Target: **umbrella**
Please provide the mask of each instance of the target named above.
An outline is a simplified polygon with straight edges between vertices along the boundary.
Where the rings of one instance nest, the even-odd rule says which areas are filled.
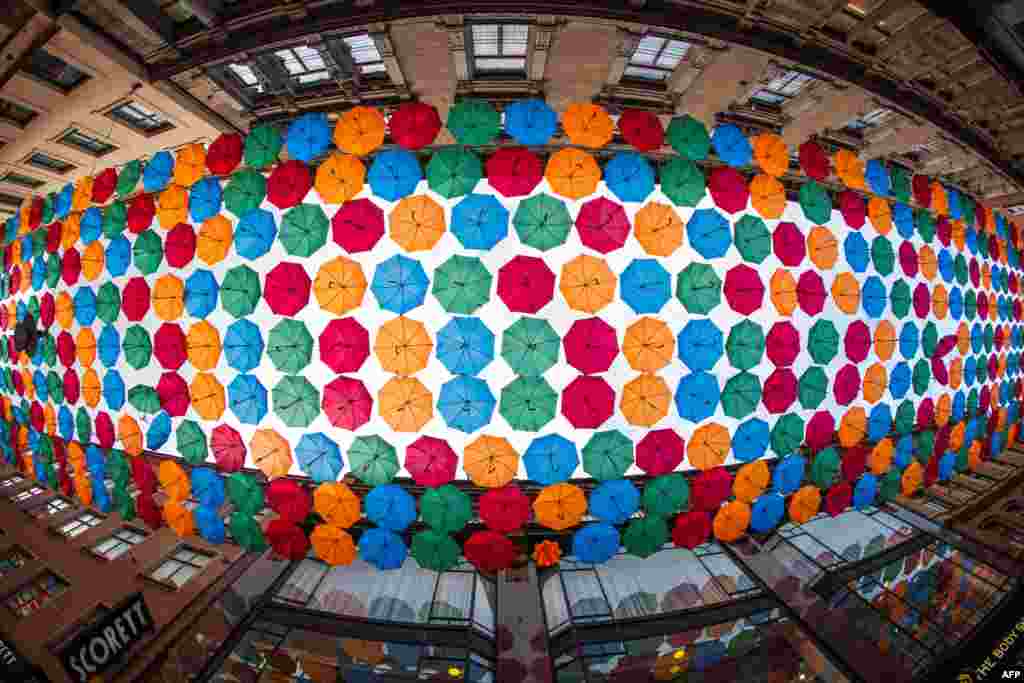
[[[615,430],[594,433],[582,450],[582,459],[584,471],[596,479],[604,481],[621,478],[633,462],[633,445],[629,438],[620,432]]]
[[[606,563],[619,551],[620,539],[618,530],[609,523],[592,523],[584,526],[573,535],[572,551],[577,561],[598,564]]]
[[[124,383],[119,374],[116,370],[110,370],[105,375],[103,381],[103,398],[109,408],[113,410],[119,410],[123,405],[125,398],[125,388]],[[63,389],[63,386],[58,377],[57,383],[50,383],[50,377],[57,378],[56,374],[51,372],[48,376],[47,381],[52,396],[59,398]]]
[[[367,175],[367,179],[374,194],[388,201],[396,201],[414,193],[418,184],[423,178],[423,173],[418,160],[412,153],[403,149],[380,152],[376,155]]]
[[[285,376],[273,387],[272,396],[275,412],[288,427],[308,427],[320,412],[320,396],[318,391],[304,376]]]
[[[436,107],[420,102],[409,102],[401,105],[392,113],[389,126],[392,139],[401,146],[407,149],[418,149],[433,142],[442,126]]]
[[[301,161],[293,159],[275,166],[267,181],[267,199],[279,209],[285,209],[296,206],[302,201],[312,187],[312,178],[308,167]]]
[[[385,309],[401,315],[423,303],[429,285],[429,281],[422,265],[417,261],[398,254],[379,264],[375,270],[371,290],[377,299],[380,306]]]
[[[778,179],[764,174],[756,175],[751,181],[749,188],[752,208],[764,218],[777,219],[781,217],[785,209],[787,201],[784,187]]]
[[[660,169],[659,178],[662,192],[677,206],[695,207],[705,194],[706,184],[704,175],[700,168],[691,161],[677,157],[669,159]]]
[[[604,108],[598,105],[592,104],[573,103],[569,105],[562,115],[562,127],[572,144],[593,148],[599,148],[605,146],[612,139],[615,129],[615,124]]]
[[[659,429],[650,431],[636,444],[636,465],[646,473],[653,476],[666,474],[673,471],[683,462],[685,445],[683,440],[673,429]]]
[[[360,265],[356,262],[345,257],[339,256],[321,265],[312,286],[314,294],[321,308],[336,315],[343,315],[361,305],[367,288],[367,281]]]
[[[225,392],[223,387],[213,374],[207,373],[197,373],[190,386],[190,392],[193,410],[202,418],[208,420],[218,420],[222,416],[225,406]]]
[[[758,497],[751,506],[749,529],[756,533],[765,533],[771,531],[780,523],[785,512],[785,498],[777,493],[767,493]]]
[[[489,528],[499,532],[510,532],[522,527],[530,519],[530,501],[515,484],[509,484],[499,488],[495,488],[484,493],[479,500],[479,515],[483,523]]]
[[[332,233],[334,241],[345,250],[351,253],[371,250],[384,233],[384,218],[383,211],[370,200],[364,198],[346,202],[342,205],[332,219]]]
[[[494,335],[482,322],[479,318],[469,317],[455,317],[448,321],[438,333],[437,346],[437,357],[452,374],[476,375],[486,367],[494,358]]]
[[[587,502],[582,490],[576,486],[564,483],[544,487],[533,502],[533,507],[538,523],[548,528],[558,531],[562,531],[578,524],[587,511]]]
[[[812,416],[807,425],[806,442],[812,448],[821,448],[830,443],[832,443],[835,435],[835,423],[833,415],[826,411],[819,411]]]
[[[449,199],[470,193],[483,176],[483,168],[479,157],[468,149],[457,147],[447,147],[434,153],[427,165],[426,172],[429,188],[435,192]],[[538,180],[541,174],[539,159],[535,158],[537,166],[535,170]],[[489,177],[491,165],[489,160],[488,165]]]
[[[303,435],[295,449],[295,455],[303,472],[309,475],[316,482],[334,481],[340,473],[343,465],[342,457],[338,445],[323,433],[313,433]]]
[[[380,415],[395,431],[418,432],[433,416],[433,397],[429,390],[417,379],[409,377],[393,377],[378,391],[378,402]]]
[[[563,244],[568,236],[572,222],[564,202],[544,193],[528,197],[520,203],[513,218],[513,224],[521,242],[534,248],[544,251]],[[487,165],[490,169],[490,160]]]
[[[438,401],[438,409],[448,426],[467,433],[475,432],[490,422],[496,400],[484,380],[464,375],[461,375],[443,384]]]
[[[237,320],[229,326],[223,342],[223,348],[228,365],[239,372],[248,372],[259,366],[264,349],[264,343],[259,328],[249,320]]]
[[[147,392],[147,397],[151,400],[152,396],[156,395],[158,400],[157,409],[162,408],[173,417],[180,417],[185,415],[190,404],[190,400],[187,383],[181,376],[174,372],[165,372],[161,376],[155,391]],[[138,399],[136,389],[148,389],[148,387],[133,387],[129,394],[129,403],[138,410],[143,410],[137,406]]]
[[[739,539],[749,526],[751,515],[751,508],[747,503],[740,501],[732,501],[725,504],[715,515],[713,523],[713,528],[716,538],[721,541],[733,542]]]
[[[806,467],[806,459],[794,453],[785,457],[774,469],[772,480],[773,490],[784,495],[789,495],[795,492],[800,486],[803,480]]]
[[[205,165],[213,175],[228,175],[236,168],[241,161],[243,152],[243,142],[241,136],[236,133],[222,133],[207,149],[205,157]]]
[[[704,124],[689,114],[673,117],[667,129],[666,134],[667,141],[678,154],[690,160],[702,160],[706,157],[711,145],[710,137]]]
[[[224,480],[212,468],[202,467],[191,470],[191,485],[192,495],[202,506],[216,509],[223,505],[225,498],[225,489]]]
[[[319,113],[306,113],[292,121],[289,125],[285,141],[289,156],[293,159],[308,163],[325,152],[332,141],[332,131],[325,114]]]
[[[412,443],[407,449],[405,467],[419,484],[423,486],[437,487],[447,483],[454,478],[458,457],[445,441],[432,437],[422,436]]]
[[[469,249],[490,250],[508,235],[509,213],[493,195],[471,194],[460,200],[452,210],[452,231],[463,247]],[[424,230],[420,227],[419,232]]]
[[[420,500],[420,510],[423,521],[433,529],[441,533],[450,534],[459,532],[463,529],[473,516],[472,502],[468,494],[450,484],[446,484],[438,487],[426,489]]]
[[[828,379],[822,367],[812,366],[801,375],[798,385],[798,395],[801,405],[804,409],[816,409],[825,398],[828,386]]]
[[[727,272],[724,288],[726,299],[732,309],[743,315],[750,315],[761,307],[764,294],[764,287],[754,269],[746,265],[741,264],[733,267]]]
[[[200,223],[219,214],[222,206],[222,190],[219,179],[208,177],[200,180],[191,186],[188,202],[190,216],[193,222]]]
[[[545,170],[545,177],[554,193],[568,199],[580,199],[595,192],[601,176],[601,170],[593,156],[579,149],[567,147],[559,150],[549,157]]]
[[[608,253],[624,246],[630,231],[629,221],[622,206],[604,198],[599,197],[585,202],[576,218],[576,227],[583,245],[601,253]]]
[[[254,312],[262,294],[260,281],[256,272],[246,265],[239,265],[228,270],[223,279],[220,289],[221,307],[235,318],[242,318]]]
[[[560,277],[559,289],[571,309],[589,313],[596,313],[614,300],[616,285],[616,277],[605,260],[587,255],[579,255],[563,265]],[[499,295],[501,289],[499,279]]]
[[[892,273],[895,262],[895,256],[892,245],[884,236],[879,235],[872,241],[871,248],[871,258],[876,271],[883,276],[887,276]]]
[[[691,511],[677,516],[672,533],[673,543],[677,546],[692,549],[706,542],[711,533],[712,525],[711,515],[701,511]]]
[[[745,178],[735,169],[727,167],[718,167],[713,170],[708,181],[708,189],[716,206],[729,213],[738,213],[746,208],[749,196],[749,191]]]
[[[196,238],[192,226],[186,223],[178,223],[168,234],[165,245],[165,254],[168,265],[177,268],[183,268],[191,262],[195,254]]]
[[[590,493],[589,506],[592,515],[606,522],[613,524],[621,524],[628,520],[639,508],[640,500],[640,492],[632,482],[624,479],[604,481]]]
[[[765,337],[760,325],[750,320],[742,320],[731,329],[725,345],[726,352],[731,364],[739,370],[749,370],[755,367],[760,363],[765,350]]]
[[[818,513],[821,503],[821,496],[820,492],[816,487],[808,485],[801,488],[790,498],[788,511],[790,519],[797,524],[801,524],[805,523]]]
[[[655,318],[645,316],[628,327],[623,342],[623,352],[632,369],[644,372],[654,372],[668,365],[673,359],[675,347],[675,338],[667,324]]]
[[[574,322],[563,340],[566,358],[570,365],[585,374],[599,373],[608,370],[619,353],[619,346],[615,329],[599,318],[593,317]]]
[[[364,186],[366,177],[366,167],[355,155],[332,153],[317,168],[314,178],[313,185],[323,201],[334,204],[342,204],[350,200],[361,191]]]
[[[440,572],[450,569],[457,564],[461,552],[457,543],[447,534],[432,530],[425,530],[413,536],[411,544],[411,553],[413,557],[422,568]]]
[[[411,375],[426,367],[433,345],[425,326],[420,322],[402,316],[385,323],[380,329],[374,344],[374,351],[385,370],[402,375]]]
[[[353,562],[356,556],[356,547],[350,534],[339,527],[329,524],[322,524],[315,526],[310,536],[310,542],[316,555],[330,566],[348,565]]]
[[[236,376],[228,386],[228,396],[230,408],[240,422],[244,424],[258,425],[267,414],[267,391],[261,382],[254,375],[242,374]]]
[[[618,127],[627,143],[644,152],[650,152],[659,149],[664,143],[665,133],[659,120],[654,114],[648,111],[637,109],[625,109],[620,115],[618,121]]]
[[[719,213],[712,209],[697,209],[692,215],[686,226],[688,238],[691,246],[705,259],[713,259],[723,257],[730,246],[732,237],[728,221]]]
[[[452,313],[470,314],[489,301],[493,277],[479,258],[459,255],[452,255],[434,271],[434,280],[432,292],[447,312]]]
[[[187,358],[187,344],[185,334],[177,324],[171,323],[163,323],[158,330],[154,338],[153,348],[158,361],[165,370],[178,370],[184,363]],[[148,344],[148,336],[145,341],[135,339],[134,329],[142,329],[141,326],[134,326],[128,330],[125,342],[126,357],[132,363],[132,357],[129,353],[129,342],[133,347],[137,344]],[[136,350],[132,347],[132,355]]]
[[[185,420],[179,424],[176,433],[176,439],[178,451],[186,461],[193,465],[200,464],[207,459],[208,453],[206,436],[197,422],[190,420]]]
[[[643,156],[632,152],[618,152],[606,165],[604,171],[604,178],[608,188],[620,201],[629,202],[640,202],[645,200],[654,189],[655,181],[654,169]]]
[[[555,275],[541,258],[519,255],[514,257],[499,269],[497,294],[511,311],[525,313],[536,313],[553,298]]]
[[[360,537],[358,545],[360,557],[368,563],[381,570],[398,569],[403,565],[407,554],[407,549],[400,536],[386,529],[372,528],[364,532]]]
[[[622,537],[623,545],[630,554],[640,557],[645,558],[658,552],[669,540],[669,533],[665,519],[658,516],[646,516],[632,520],[626,528]]]
[[[170,274],[159,277],[154,284],[152,297],[153,301],[153,309],[159,319],[166,321],[173,321],[179,319],[184,311],[184,283],[176,276]],[[76,313],[79,311],[76,301]]]
[[[809,233],[807,240],[807,251],[812,262],[821,270],[831,270],[838,259],[838,243],[831,231],[822,226],[814,226]]]
[[[736,124],[717,124],[711,136],[711,144],[719,158],[726,163],[732,166],[745,166],[750,164],[753,154],[752,147],[740,128]]]
[[[292,454],[289,442],[272,429],[262,429],[254,432],[249,444],[253,462],[269,479],[285,476],[290,470],[292,463]]]
[[[383,144],[386,132],[386,122],[383,115],[375,108],[364,106],[356,106],[344,113],[339,119],[333,132],[333,139],[338,148],[351,155],[362,156],[368,155]]]
[[[790,156],[788,148],[781,136],[771,133],[761,133],[753,138],[751,143],[755,160],[765,173],[772,177],[780,177],[788,172],[790,164]]]
[[[692,371],[706,371],[711,370],[720,358],[723,352],[723,336],[721,332],[710,319],[697,319],[689,321],[679,334],[678,341],[678,354],[681,361]]]
[[[329,524],[342,528],[349,528],[361,519],[361,505],[359,499],[346,484],[337,482],[329,482],[319,485],[315,490],[313,496],[313,509],[318,514]]]
[[[555,133],[558,125],[558,116],[542,99],[528,99],[514,102],[504,107],[504,131],[519,144],[533,146],[546,144]]]
[[[293,316],[304,308],[308,302],[312,283],[302,264],[290,262],[280,262],[267,273],[263,293],[264,298],[270,308],[275,314],[283,316]]]
[[[252,129],[246,137],[244,143],[244,157],[246,165],[255,168],[264,168],[269,166],[277,160],[283,142],[277,128],[269,125],[261,125]],[[296,130],[297,138],[300,131]],[[208,153],[208,163],[210,157]]]
[[[308,493],[298,484],[294,481],[286,479],[277,479],[268,484],[265,491],[267,504],[282,519],[290,523],[301,523],[308,515],[311,509],[311,503]]]
[[[546,486],[565,481],[571,477],[579,463],[575,445],[567,439],[557,434],[553,434],[542,437],[535,438],[527,449],[523,457],[523,462],[526,468],[527,476],[532,480]]]
[[[415,499],[402,488],[394,484],[385,484],[374,487],[366,496],[364,503],[367,518],[379,526],[383,528],[395,531],[401,531],[407,528],[416,518],[416,510]]]
[[[355,372],[359,370],[369,356],[369,332],[353,318],[344,318],[330,321],[319,337],[319,349],[321,361],[337,373]],[[262,342],[258,345],[262,348]]]
[[[172,460],[165,460],[160,463],[158,471],[158,477],[160,485],[168,499],[172,501],[184,501],[190,497],[191,489],[190,478],[183,468]]]
[[[747,503],[751,503],[764,492],[771,478],[771,474],[766,463],[762,459],[742,465],[734,478],[733,491],[737,499]]]
[[[256,208],[243,214],[233,235],[235,249],[240,256],[252,260],[259,258],[267,253],[272,245],[277,235],[277,228],[273,214],[263,209]]]
[[[519,455],[505,438],[484,435],[479,437],[467,446],[464,452],[463,466],[464,470],[471,480],[478,485],[493,488],[504,486],[514,479],[518,471]]]
[[[391,238],[406,251],[419,251],[431,249],[445,232],[444,213],[442,207],[425,194],[403,198],[392,211],[389,217]]]
[[[165,504],[163,508],[163,514],[168,526],[180,537],[191,536],[195,531],[193,512],[178,501],[172,501]]]
[[[496,572],[510,567],[518,555],[518,551],[514,543],[505,536],[493,531],[478,531],[473,533],[465,543],[463,550],[466,559],[481,571],[488,572]]]
[[[285,213],[279,234],[279,238],[287,253],[294,256],[309,257],[325,245],[328,229],[328,220],[323,210],[320,206],[312,204],[299,204]]]
[[[299,526],[285,519],[275,519],[270,521],[264,532],[267,541],[275,553],[288,560],[300,560],[307,555],[309,548],[309,541]]]
[[[187,280],[184,287],[184,305],[189,314],[195,318],[205,318],[216,309],[219,290],[219,286],[213,273],[207,270],[196,270]]]
[[[459,144],[471,146],[489,145],[501,130],[501,118],[499,114],[489,102],[476,99],[464,99],[456,104],[450,109],[446,125]]]
[[[827,190],[816,182],[812,180],[801,186],[799,193],[799,202],[805,216],[811,222],[817,224],[826,224],[830,219],[832,208],[832,203]]]
[[[384,485],[391,480],[400,468],[394,447],[378,436],[360,436],[355,439],[348,452],[350,468],[353,474],[362,481],[372,486]]]

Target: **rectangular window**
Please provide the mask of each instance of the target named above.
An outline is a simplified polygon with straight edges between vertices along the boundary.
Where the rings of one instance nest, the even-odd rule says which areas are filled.
[[[0,182],[5,182],[11,184],[17,185],[31,189],[36,189],[46,184],[45,181],[39,179],[14,172],[9,172],[0,177]]]
[[[374,40],[369,34],[361,34],[347,37],[342,40],[347,46],[354,62],[362,75],[386,74],[387,70]]]
[[[298,46],[273,52],[281,61],[283,67],[296,85],[303,87],[317,84],[330,80],[331,76],[329,65],[322,52],[312,47],[306,46]]]
[[[811,76],[795,70],[787,70],[774,78],[762,88],[758,90],[751,96],[752,100],[766,104],[775,105],[780,105],[800,93],[804,87],[815,79]]]
[[[56,516],[74,508],[74,504],[70,501],[61,497],[56,497],[39,506],[31,511],[31,514],[38,519],[43,519]]]
[[[46,82],[67,93],[86,81],[89,76],[67,62],[44,49],[40,48],[33,52],[25,69],[27,73]]]
[[[74,169],[74,165],[41,152],[33,152],[25,161],[25,163],[48,171],[60,174],[64,174]]]
[[[42,493],[43,489],[37,486],[34,486],[29,489],[27,489],[16,494],[12,497],[12,501],[16,503],[22,503]]]
[[[470,27],[470,42],[472,57],[472,69],[475,75],[504,75],[514,77],[525,77],[529,30],[529,26],[524,24],[475,24]]]
[[[33,121],[37,117],[37,113],[30,109],[17,103],[6,99],[0,98],[0,119],[5,119],[17,126],[23,128]]]
[[[62,535],[68,538],[74,538],[92,528],[99,526],[104,519],[90,512],[84,512],[58,528],[58,532]]]
[[[117,121],[126,125],[143,134],[152,135],[171,129],[173,126],[164,115],[136,101],[129,101],[118,105],[110,110],[107,115]]]
[[[0,579],[4,578],[10,574],[24,566],[32,557],[29,553],[19,546],[13,546],[0,554]]]
[[[89,135],[76,128],[70,128],[56,141],[60,143],[95,157],[102,157],[116,150],[118,148],[111,144]]]
[[[15,475],[0,481],[0,487],[5,488],[9,488],[18,485],[24,481],[24,477],[19,475]],[[0,201],[7,203],[8,200],[12,200],[16,204],[20,205],[21,202],[21,198],[10,195],[0,195]]]
[[[214,556],[190,546],[180,546],[147,575],[152,579],[173,588],[179,588],[195,576],[201,573]]]
[[[845,128],[849,130],[861,131],[879,126],[894,113],[890,110],[885,108],[878,108],[858,118],[854,119],[846,124]]]
[[[18,617],[22,618],[30,616],[57,598],[69,588],[69,584],[52,572],[47,571],[21,587],[5,598],[4,602],[8,609]]]
[[[266,86],[259,76],[257,71],[249,64],[233,63],[227,66],[227,71],[238,83],[241,88],[256,94],[261,94],[265,92]]]
[[[1024,215],[1024,204],[1008,207],[1005,210],[1007,214],[1013,216],[1017,216]]]
[[[119,557],[136,545],[140,544],[146,539],[147,535],[144,531],[127,526],[120,529],[110,536],[90,548],[92,553],[107,560],[113,560]]]
[[[684,41],[651,35],[642,38],[631,56],[624,71],[624,77],[655,81],[664,81],[670,76],[689,50],[690,44]]]

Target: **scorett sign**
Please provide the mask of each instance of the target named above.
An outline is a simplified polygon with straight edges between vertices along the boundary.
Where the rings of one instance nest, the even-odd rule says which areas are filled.
[[[121,660],[136,643],[155,630],[154,622],[141,593],[137,593],[126,600],[99,621],[74,638],[58,655],[72,680],[83,683],[111,668]]]
[[[0,682],[7,683],[49,683],[49,679],[36,667],[17,651],[13,643],[4,636],[0,636]]]

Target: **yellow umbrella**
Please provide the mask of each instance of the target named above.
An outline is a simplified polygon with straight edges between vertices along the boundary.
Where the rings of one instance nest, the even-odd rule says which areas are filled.
[[[213,370],[219,361],[222,349],[222,345],[219,330],[206,321],[199,321],[191,326],[187,335],[186,343],[188,360],[196,369],[203,371]]]
[[[943,394],[936,403],[935,414],[935,422],[940,427],[944,427],[950,420],[952,413],[952,397],[948,394]]]
[[[364,106],[356,106],[342,114],[335,127],[333,138],[337,147],[350,155],[366,156],[382,145],[385,139],[386,123],[383,115],[378,109]]]
[[[195,532],[195,527],[192,511],[186,507],[180,502],[176,501],[172,501],[165,504],[163,508],[163,514],[168,526],[180,537],[192,536]]]
[[[469,478],[478,486],[489,488],[499,488],[509,483],[518,475],[519,455],[506,438],[487,435],[481,435],[465,447],[463,459],[463,468]]]
[[[775,271],[770,281],[770,298],[778,313],[783,316],[791,316],[798,304],[797,283],[792,274],[786,269],[780,268]]]
[[[191,405],[197,414],[205,420],[215,421],[220,419],[225,409],[225,389],[213,374],[202,372],[196,375],[190,386]]]
[[[224,215],[216,215],[203,222],[196,239],[196,253],[199,259],[211,266],[221,262],[227,255],[233,243],[233,229],[229,220]]]
[[[90,367],[94,362],[96,358],[97,348],[97,344],[95,336],[91,328],[81,328],[76,338],[76,355],[79,362],[83,367]]]
[[[72,196],[72,210],[77,211],[83,211],[91,205],[94,180],[92,176],[84,176],[76,182]]]
[[[81,271],[82,275],[86,280],[91,282],[96,280],[103,272],[105,261],[105,250],[103,244],[99,241],[95,241],[85,248],[81,257]]]
[[[572,144],[593,148],[601,148],[608,144],[614,135],[615,129],[615,123],[605,109],[599,105],[587,103],[575,103],[568,106],[562,116],[562,128]]]
[[[80,237],[80,230],[81,212],[73,212],[68,215],[63,224],[61,246],[65,251],[76,247]],[[16,242],[18,250],[21,245]]]
[[[55,318],[59,325],[65,330],[69,330],[74,322],[74,304],[71,295],[66,291],[61,291],[56,295],[55,306]],[[12,300],[11,304],[13,308],[14,303]],[[11,319],[15,319],[12,314]]]
[[[185,187],[190,187],[205,175],[206,165],[206,151],[202,144],[192,143],[180,148],[176,156],[173,175],[173,184]]]
[[[822,226],[814,226],[807,236],[807,253],[812,262],[821,270],[831,270],[838,259],[838,241],[831,231]]]
[[[433,347],[433,342],[424,324],[416,320],[401,316],[380,326],[374,345],[374,351],[384,370],[400,375],[411,375],[427,367]]]
[[[787,201],[784,187],[778,179],[766,174],[759,174],[750,181],[749,191],[753,208],[765,219],[777,219],[782,217]]]
[[[820,508],[821,500],[821,494],[818,488],[811,485],[807,485],[802,487],[790,498],[788,511],[790,519],[797,524],[804,524],[817,514]]]
[[[666,382],[659,376],[645,372],[623,386],[623,392],[620,401],[620,411],[628,423],[635,426],[650,427],[668,415],[672,394]]]
[[[790,163],[790,156],[788,148],[781,136],[773,133],[763,133],[753,137],[751,143],[755,160],[765,174],[778,178],[788,172]]]
[[[948,294],[946,288],[942,283],[937,283],[932,292],[931,302],[934,315],[938,320],[945,320],[948,313]]]
[[[874,404],[881,400],[888,385],[887,369],[883,363],[878,362],[873,364],[866,370],[862,384],[862,391],[864,399],[869,403]]]
[[[249,447],[254,464],[270,479],[282,477],[288,474],[293,462],[291,448],[289,442],[272,429],[260,429],[255,432],[250,440]]]
[[[666,366],[675,359],[675,337],[667,324],[659,319],[649,316],[644,316],[627,328],[623,342],[622,349],[627,361],[633,369],[643,372],[654,372]]]
[[[536,519],[543,526],[558,531],[562,531],[574,526],[580,522],[587,511],[587,501],[582,489],[575,485],[564,483],[544,487],[533,501],[533,508]]]
[[[559,282],[559,288],[569,307],[575,310],[590,313],[598,312],[614,300],[617,279],[605,260],[591,255],[579,255],[563,265]]]
[[[901,479],[901,491],[904,496],[911,496],[918,490],[923,482],[923,469],[920,463],[915,460],[910,463],[903,472]]]
[[[888,472],[891,467],[894,451],[894,444],[890,438],[886,437],[876,444],[869,455],[867,464],[873,474],[880,476]]]
[[[158,478],[160,485],[168,499],[172,501],[187,501],[191,494],[190,476],[175,460],[166,459],[160,462],[158,469]]]
[[[865,169],[864,162],[854,153],[848,150],[842,149],[837,151],[834,157],[834,167],[836,175],[846,186],[855,189],[866,189],[864,173]]]
[[[378,408],[381,416],[393,430],[401,432],[418,432],[433,418],[433,395],[418,379],[411,377],[393,377],[378,391]]]
[[[722,506],[715,515],[713,523],[713,529],[717,539],[724,542],[732,542],[738,540],[745,532],[749,526],[751,515],[751,507],[746,503],[738,500],[729,502]]]
[[[318,166],[315,176],[314,186],[323,201],[332,204],[340,204],[350,200],[360,192],[365,184],[366,170],[365,166],[359,158],[350,154],[333,153]]]
[[[118,425],[118,436],[122,444],[122,449],[131,455],[136,456],[140,455],[143,451],[143,435],[136,420],[129,415],[123,415],[119,418]]]
[[[938,260],[934,250],[928,245],[922,245],[918,252],[918,264],[921,275],[930,281],[934,280],[937,274]],[[983,279],[984,277],[984,269],[983,271]]]
[[[875,352],[879,359],[885,361],[889,361],[895,351],[898,340],[897,333],[893,324],[887,320],[882,320],[876,326],[873,339]]]
[[[731,440],[729,432],[723,425],[712,422],[700,426],[693,433],[686,447],[687,457],[691,465],[702,470],[707,470],[723,464],[730,451],[731,445]]]
[[[361,306],[368,284],[362,269],[358,262],[343,256],[339,256],[324,263],[318,271],[313,284],[313,291],[321,308],[336,315],[341,316]]]
[[[646,253],[655,256],[670,256],[681,246],[683,238],[683,224],[679,216],[673,207],[667,204],[656,202],[649,202],[637,212],[635,219],[634,235]]]
[[[891,230],[893,225],[890,205],[886,200],[879,197],[873,197],[868,201],[867,214],[872,224],[880,235],[887,235]]]
[[[165,230],[169,230],[179,223],[188,221],[188,194],[185,188],[176,184],[171,184],[158,195],[158,207],[156,212],[160,227]]]
[[[577,200],[594,193],[601,178],[601,170],[593,156],[581,150],[573,148],[563,148],[550,156],[545,169],[545,177],[554,193],[569,199]]]
[[[765,461],[761,459],[742,465],[735,475],[733,486],[733,492],[737,499],[746,503],[751,503],[762,494],[770,482],[771,474]]]
[[[436,245],[445,232],[446,227],[443,207],[427,195],[413,195],[400,200],[389,215],[389,235],[404,250],[410,252],[429,250]]]
[[[83,374],[81,384],[81,394],[84,401],[90,408],[96,408],[101,398],[102,392],[101,383],[98,374],[94,368],[88,368]]]
[[[855,315],[858,311],[860,304],[860,283],[852,273],[844,272],[838,274],[833,282],[831,290],[832,296],[836,305],[841,311],[850,315]]]
[[[319,485],[314,492],[313,499],[314,510],[328,523],[343,529],[350,527],[359,521],[362,515],[360,500],[344,482],[326,482]]]
[[[152,299],[153,309],[158,318],[167,322],[176,321],[184,314],[184,284],[182,280],[173,274],[166,274],[157,279],[152,290]]]
[[[330,566],[348,565],[352,563],[356,556],[356,549],[351,535],[342,528],[331,524],[320,524],[315,526],[310,536],[310,542],[314,551],[319,558]]]
[[[850,408],[846,411],[841,419],[838,434],[840,444],[846,448],[850,448],[856,445],[862,441],[867,433],[867,416],[864,408],[858,406]]]

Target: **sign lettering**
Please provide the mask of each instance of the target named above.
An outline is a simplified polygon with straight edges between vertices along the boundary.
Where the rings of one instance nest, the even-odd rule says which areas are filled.
[[[98,622],[74,638],[68,646],[63,649],[59,655],[65,668],[74,680],[85,683],[115,665],[138,642],[155,630],[155,624],[141,593],[137,593],[128,599]]]

